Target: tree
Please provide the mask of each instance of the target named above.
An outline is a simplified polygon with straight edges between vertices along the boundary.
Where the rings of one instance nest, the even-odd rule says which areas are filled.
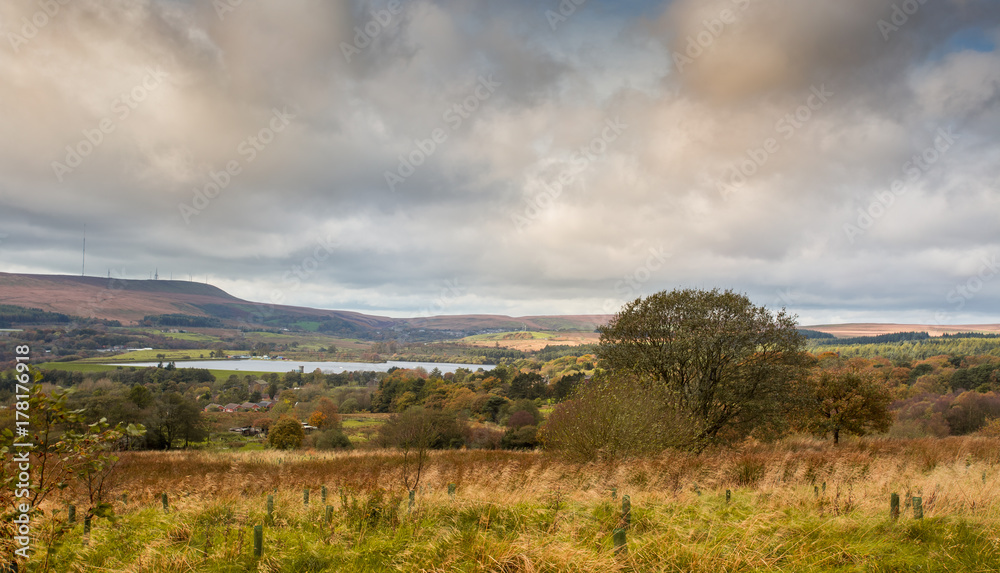
[[[331,398],[325,396],[316,401],[315,412],[321,413],[323,417],[322,425],[310,424],[326,429],[334,429],[340,431],[342,427],[341,419],[338,412],[338,408],[336,404]]]
[[[296,449],[301,446],[304,436],[304,431],[300,422],[291,417],[284,417],[271,427],[268,433],[268,440],[270,445],[278,449]]]
[[[803,428],[817,436],[832,434],[834,445],[839,444],[841,432],[861,436],[874,432],[886,432],[890,427],[893,420],[889,407],[891,395],[883,381],[884,376],[873,368],[867,360],[861,359],[846,360],[834,355],[827,355],[820,358],[820,366],[809,378],[809,407],[803,412],[806,416]]]
[[[401,413],[393,415],[379,430],[380,440],[384,445],[399,447],[403,453],[402,481],[407,490],[416,488],[419,483],[429,450],[450,447],[460,447],[463,442],[461,429],[454,413],[432,410],[418,406],[414,406]]]
[[[310,416],[308,421],[309,425],[313,426],[317,428],[321,428],[325,427],[327,418],[325,414],[319,410],[315,410]]]
[[[168,451],[176,440],[184,440],[183,448],[187,448],[190,442],[203,440],[207,435],[201,409],[196,402],[176,392],[172,392],[162,396],[156,404],[155,409],[151,417],[147,419],[148,434],[146,439],[151,447],[161,447]]]
[[[747,296],[730,291],[685,289],[659,293],[627,303],[609,324],[598,329],[601,335],[598,351],[603,366],[616,375],[633,374],[643,386],[663,388],[668,408],[678,416],[689,418],[694,430],[684,448],[699,452],[711,444],[732,441],[756,432],[764,436],[782,431],[788,412],[796,402],[792,382],[802,372],[804,339],[797,332],[794,319],[782,310],[775,315],[763,307],[754,306]]]

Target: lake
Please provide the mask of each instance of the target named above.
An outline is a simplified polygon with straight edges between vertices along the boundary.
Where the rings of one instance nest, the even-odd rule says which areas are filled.
[[[346,362],[317,362],[285,360],[242,359],[244,360],[210,360],[174,361],[177,368],[198,368],[220,370],[231,370],[253,372],[272,372],[283,373],[300,369],[309,374],[318,368],[325,374],[358,371],[386,372],[392,367],[412,369],[422,367],[428,371],[438,368],[442,373],[455,372],[459,367],[475,371],[480,368],[490,371],[495,365],[484,365],[449,363],[391,361],[382,363]],[[112,366],[154,367],[161,362],[112,363]]]

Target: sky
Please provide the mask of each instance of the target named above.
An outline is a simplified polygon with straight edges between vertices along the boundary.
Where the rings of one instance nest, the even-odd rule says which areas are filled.
[[[476,313],[530,315],[615,313],[625,301],[674,288],[733,289],[772,309],[784,307],[804,324],[871,322],[947,324],[1000,323],[1000,3],[995,0],[503,0],[282,0],[6,0],[0,6],[0,272],[16,272],[208,281],[244,299],[403,317]]]

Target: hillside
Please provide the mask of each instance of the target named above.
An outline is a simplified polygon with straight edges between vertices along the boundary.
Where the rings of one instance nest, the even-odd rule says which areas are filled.
[[[237,298],[212,285],[187,281],[165,280],[134,280],[62,275],[36,275],[0,273],[0,304],[31,308],[78,317],[116,320],[125,325],[138,323],[148,316],[183,315],[216,319],[226,326],[259,326],[273,328],[299,326],[341,336],[369,338],[391,330],[385,336],[416,335],[422,332],[447,333],[454,336],[486,331],[517,330],[557,330],[590,332],[611,317],[604,315],[511,317],[498,315],[466,315],[400,319],[343,311],[258,303]]]

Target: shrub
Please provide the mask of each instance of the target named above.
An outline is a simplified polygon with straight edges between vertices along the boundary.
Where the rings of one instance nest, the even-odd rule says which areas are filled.
[[[268,434],[268,441],[271,446],[280,449],[295,449],[300,447],[304,438],[304,431],[301,424],[293,418],[289,417],[284,417],[272,426]]]
[[[599,376],[581,387],[572,399],[558,404],[541,431],[540,441],[543,445],[572,461],[587,462],[599,459],[624,458],[658,453],[664,449],[690,443],[693,437],[690,432],[697,426],[666,405],[666,400],[656,397],[657,388],[643,389],[631,379]]]
[[[523,411],[519,411],[512,414],[507,423],[507,426],[512,429],[517,429],[526,426],[534,426],[536,422],[535,418],[529,412]]]
[[[353,447],[348,437],[342,431],[334,429],[322,431],[315,433],[312,437],[312,442],[314,447],[319,450],[342,449],[350,449]]]
[[[512,428],[505,433],[501,441],[501,446],[505,449],[533,449],[538,446],[537,433],[537,428],[533,425],[526,425],[518,428]]]

